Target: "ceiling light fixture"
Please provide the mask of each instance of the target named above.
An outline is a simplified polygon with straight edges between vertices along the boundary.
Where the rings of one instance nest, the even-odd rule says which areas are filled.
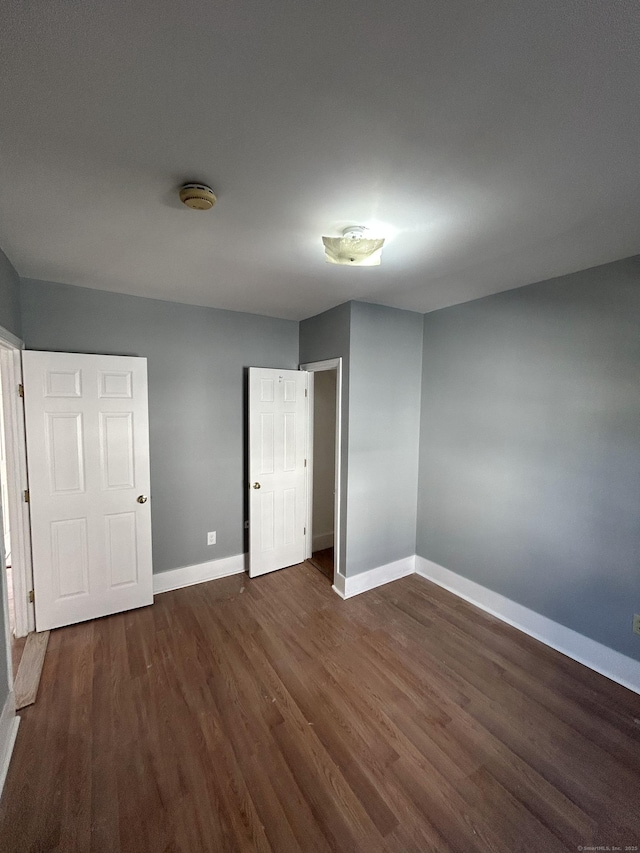
[[[366,237],[367,229],[361,226],[351,226],[344,230],[341,237],[322,237],[325,250],[327,263],[355,266],[375,266],[381,264],[381,253],[385,238],[373,239]]]
[[[195,210],[209,210],[216,204],[216,197],[212,189],[204,184],[196,183],[187,183],[182,186],[179,192],[180,200],[188,207]]]

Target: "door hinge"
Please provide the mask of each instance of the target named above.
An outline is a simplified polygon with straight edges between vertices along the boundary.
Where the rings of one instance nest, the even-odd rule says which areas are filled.
[[[34,603],[35,601],[35,595],[34,590],[30,590],[28,594],[28,602],[30,603]]]
[[[308,390],[309,389],[305,388],[305,397],[308,397]]]
[[[307,465],[307,459],[305,459],[304,462],[304,466],[306,469]]]
[[[29,503],[30,501],[30,494],[29,489],[25,489],[23,494],[24,496],[24,502]]]
[[[304,527],[303,530],[303,535],[306,535],[306,527]]]
[[[23,384],[19,384],[18,387],[18,393],[19,397],[24,398],[24,388]]]

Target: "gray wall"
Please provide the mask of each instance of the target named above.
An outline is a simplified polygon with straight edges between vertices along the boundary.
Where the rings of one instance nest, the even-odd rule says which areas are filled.
[[[417,553],[614,649],[640,660],[640,639],[631,632],[632,613],[640,611],[640,257],[636,257],[428,314],[424,320],[424,353]]]
[[[352,575],[415,554],[418,465],[423,318],[421,314],[355,301],[351,309],[350,360],[348,517],[347,548],[347,574]]]
[[[300,323],[300,363],[343,356],[342,519],[340,542],[342,571],[348,577],[415,553],[416,508],[423,318],[420,314],[359,302],[351,302]]]
[[[21,337],[20,307],[19,302],[19,276],[6,256],[0,248],[0,325],[18,337]],[[10,690],[7,666],[6,628],[4,607],[0,606],[0,712],[3,707]],[[0,565],[4,566],[3,546],[0,542]],[[2,529],[0,523],[0,539]]]
[[[22,291],[23,338],[30,349],[144,356],[148,359],[153,542],[154,572],[158,572],[242,553],[246,550],[243,523],[246,517],[245,454],[246,369],[250,366],[296,368],[298,360],[298,324],[291,321],[128,296],[72,286],[23,279]],[[206,532],[217,531],[217,546],[206,546]]]
[[[17,337],[21,338],[20,286],[20,277],[4,253],[0,248],[0,325]]]
[[[341,517],[340,542],[335,545],[338,550],[341,573],[346,574],[346,542],[348,518],[347,491],[349,461],[348,456],[349,418],[349,380],[351,303],[346,303],[333,309],[302,321],[299,325],[299,362],[304,363],[342,357],[342,391],[341,478]]]

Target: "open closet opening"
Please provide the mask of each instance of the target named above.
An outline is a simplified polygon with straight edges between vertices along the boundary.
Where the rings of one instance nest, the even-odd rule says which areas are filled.
[[[339,594],[343,586],[341,535],[341,464],[342,358],[300,364],[301,369],[309,372],[308,392],[309,396],[308,431],[307,526],[307,540],[306,557],[321,573],[325,575]]]
[[[314,373],[313,408],[313,443],[312,528],[312,550],[311,563],[333,583],[334,575],[336,455],[336,405],[337,373],[336,369],[318,371]]]

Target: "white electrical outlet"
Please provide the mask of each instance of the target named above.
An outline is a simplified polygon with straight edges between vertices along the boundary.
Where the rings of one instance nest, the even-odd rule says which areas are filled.
[[[216,533],[217,532],[213,531],[212,532],[208,532],[207,537],[207,544],[208,546],[217,544],[216,543]]]

